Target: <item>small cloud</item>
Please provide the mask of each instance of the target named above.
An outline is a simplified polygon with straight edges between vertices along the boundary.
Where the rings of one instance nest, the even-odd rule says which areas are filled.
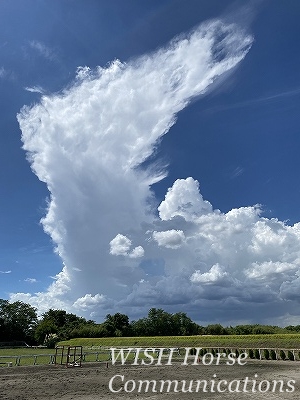
[[[117,255],[127,256],[131,258],[139,258],[144,256],[144,250],[142,246],[139,246],[135,247],[130,253],[130,249],[132,245],[132,241],[127,237],[121,234],[117,234],[115,238],[111,240],[110,245],[110,254],[119,256]]]
[[[9,274],[13,271],[10,270],[6,270],[8,271],[0,271],[1,274]]]
[[[32,93],[37,93],[44,94],[45,92],[45,91],[42,87],[38,86],[34,86],[32,87],[25,87],[24,90],[25,90]]]
[[[172,249],[178,249],[183,243],[185,239],[185,236],[182,230],[176,230],[172,229],[172,230],[158,232],[156,231],[153,232],[153,238],[158,244],[160,246]]]
[[[208,201],[204,201],[202,196],[199,191],[199,182],[191,177],[184,179],[177,179],[171,188],[169,188],[165,198],[158,207],[159,215],[162,220],[170,220],[177,216],[181,216],[187,221],[192,221],[203,215],[205,215],[212,212],[212,205]]]
[[[27,278],[23,280],[26,282],[31,283],[35,283],[38,281],[34,278]]]
[[[223,269],[225,268],[221,266],[217,263],[218,264],[213,265],[209,271],[201,274],[200,270],[196,270],[192,275],[190,279],[192,283],[198,283],[209,284],[216,283],[222,281],[226,278],[228,277],[228,273]]]
[[[11,71],[6,69],[2,66],[1,68],[0,66],[0,79],[13,80],[15,79],[15,74]]]
[[[132,243],[130,239],[123,235],[119,234],[117,234],[115,238],[111,240],[110,245],[110,254],[115,255],[127,255]]]
[[[107,300],[105,296],[101,294],[97,294],[93,297],[91,294],[87,294],[84,296],[79,298],[73,303],[73,307],[77,308],[77,309],[85,311],[92,308],[97,307],[104,304]]]
[[[41,56],[50,61],[54,61],[57,57],[54,51],[54,50],[47,46],[43,43],[39,41],[35,40],[29,42],[29,45],[32,49],[37,51]]]
[[[280,274],[284,274],[292,272],[298,269],[299,265],[296,263],[282,262],[278,261],[274,262],[270,261],[265,262],[261,263],[256,262],[252,263],[251,267],[245,271],[245,275],[250,278],[259,279],[265,279],[269,281],[273,278]]]
[[[131,258],[139,258],[144,256],[144,250],[142,246],[138,246],[136,247],[127,255]]]
[[[1,67],[0,70],[0,78],[4,78],[5,77],[7,72],[6,71],[4,67]]]

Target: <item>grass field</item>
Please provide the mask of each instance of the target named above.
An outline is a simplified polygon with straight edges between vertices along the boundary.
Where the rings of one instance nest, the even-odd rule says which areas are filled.
[[[53,358],[55,354],[55,349],[39,348],[8,348],[4,349],[0,349],[0,366],[6,366],[11,362],[13,366],[16,365],[41,365],[50,364],[53,362]],[[84,349],[83,353],[85,362],[106,361],[109,359],[109,351],[102,352],[98,350],[93,351],[90,349]],[[59,364],[60,357],[58,357],[58,362]]]
[[[193,336],[173,336],[151,337],[96,338],[82,338],[74,339],[58,343],[61,345],[80,345],[86,347],[100,346],[105,347],[191,347],[215,347],[258,348],[271,348],[294,349],[300,348],[300,334],[271,334],[269,335],[239,335]]]
[[[12,365],[25,365],[42,364],[46,364],[50,363],[50,356],[55,354],[55,350],[51,349],[43,348],[8,348],[6,349],[0,349],[0,365],[4,366],[8,364],[8,363],[12,363]]]

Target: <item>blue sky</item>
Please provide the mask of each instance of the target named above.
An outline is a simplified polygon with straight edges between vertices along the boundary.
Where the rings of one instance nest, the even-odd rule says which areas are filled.
[[[145,315],[150,307],[159,307],[171,312],[184,311],[199,323],[218,322],[225,324],[247,322],[266,322],[284,325],[299,323],[300,255],[300,191],[298,183],[299,159],[300,93],[299,16],[300,6],[298,0],[233,2],[224,0],[94,1],[90,0],[12,1],[0,2],[0,93],[1,111],[0,130],[1,150],[0,267],[0,298],[30,302],[42,312],[50,308],[61,308],[100,321],[109,312],[124,312],[134,319]]]

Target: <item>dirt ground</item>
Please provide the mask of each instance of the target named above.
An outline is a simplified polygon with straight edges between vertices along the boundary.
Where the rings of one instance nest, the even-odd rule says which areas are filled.
[[[284,361],[264,361],[250,360],[244,366],[236,365],[231,366],[225,365],[192,365],[184,366],[174,362],[172,366],[134,366],[128,365],[124,366],[101,363],[86,363],[81,367],[67,368],[63,366],[34,366],[4,367],[0,368],[0,399],[11,400],[59,399],[64,400],[98,400],[105,399],[118,400],[135,398],[153,400],[177,400],[216,399],[262,399],[266,400],[283,399],[300,399],[300,362]],[[146,386],[141,387],[145,390],[138,391],[139,380],[155,380],[157,385],[152,393],[153,386],[149,386],[148,392],[145,393]],[[178,380],[177,392],[175,386],[171,386],[168,392],[167,382],[160,393],[160,380]],[[203,386],[196,392],[196,380],[204,380],[208,381],[207,392],[203,392]],[[191,392],[182,393],[182,380],[186,380],[186,391],[192,380]],[[272,392],[273,380],[283,381],[282,393],[280,384]],[[109,389],[109,383],[112,379],[112,389],[120,392],[114,393]],[[254,388],[257,392],[252,392],[254,378],[256,382]],[[293,379],[296,383],[290,382],[290,387],[287,383]],[[136,389],[130,392],[135,383]],[[245,386],[246,377],[248,377],[247,385]],[[124,382],[120,381],[124,375]],[[238,385],[237,380],[241,381]],[[127,392],[123,389],[127,388]]]

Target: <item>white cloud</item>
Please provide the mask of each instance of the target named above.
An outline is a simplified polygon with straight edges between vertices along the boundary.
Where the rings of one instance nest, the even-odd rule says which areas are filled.
[[[132,244],[131,240],[125,236],[120,234],[118,234],[115,238],[111,240],[110,245],[110,254],[115,255],[127,255],[130,248]]]
[[[91,68],[87,66],[79,66],[81,67],[77,67],[76,74],[76,78],[82,80],[89,78],[89,77],[92,72]]]
[[[41,56],[50,61],[52,61],[56,59],[57,57],[55,52],[52,48],[48,46],[44,43],[40,41],[36,40],[33,40],[29,42],[29,46],[34,50]]]
[[[84,311],[95,308],[96,307],[101,306],[106,303],[106,299],[104,295],[96,294],[94,297],[90,294],[86,294],[86,295],[82,297],[77,299],[73,304],[74,308],[79,310],[80,311]]]
[[[138,246],[134,248],[130,253],[130,251],[132,244],[131,240],[125,236],[120,234],[118,234],[115,238],[110,241],[110,254],[115,255],[128,256],[131,258],[139,258],[143,256],[144,254],[144,250],[142,246]]]
[[[38,281],[34,278],[27,278],[23,280],[26,282],[31,283],[35,283]]]
[[[66,309],[71,310],[72,304],[73,302],[68,294],[70,293],[70,275],[66,267],[63,267],[62,271],[54,277],[54,282],[48,287],[47,291],[43,292],[31,293],[10,293],[10,300],[13,302],[19,300],[24,302],[29,303],[36,307],[40,315],[45,312],[50,308],[55,309]]]
[[[274,279],[278,279],[278,274],[284,275],[286,274],[290,274],[294,275],[296,271],[300,269],[300,260],[295,259],[293,263],[276,261],[274,262],[270,261],[266,261],[262,263],[256,263],[258,262],[253,263],[249,269],[245,271],[246,276],[250,278],[263,279],[267,280]]]
[[[191,281],[195,283],[202,283],[206,284],[215,283],[222,281],[229,276],[228,275],[228,274],[223,267],[218,264],[216,264],[211,267],[209,271],[201,274],[200,270],[196,270],[192,275],[191,277]]]
[[[153,232],[153,238],[158,244],[160,246],[168,248],[175,249],[179,248],[184,242],[185,238],[184,234],[182,230],[176,230],[172,229],[172,230],[158,232],[156,231]]]
[[[142,246],[138,246],[136,247],[129,253],[129,257],[132,258],[139,258],[144,256],[144,250]]]
[[[212,206],[208,201],[204,201],[203,198],[199,192],[199,183],[190,177],[188,179],[177,179],[171,189],[169,188],[164,200],[158,208],[160,218],[163,220],[168,220],[176,216],[182,216],[187,221],[192,221],[202,215],[212,212]]]
[[[270,323],[294,320],[293,314],[299,318],[300,284],[300,224],[289,226],[285,223],[276,219],[269,219],[262,217],[260,207],[256,205],[252,207],[242,207],[225,213],[215,210],[198,216],[176,215],[169,220],[160,220],[159,228],[180,225],[185,238],[184,247],[179,248],[174,256],[173,250],[164,251],[163,255],[165,262],[164,273],[159,278],[151,277],[137,284],[124,302],[126,306],[156,304],[154,305],[173,307],[180,304],[181,309],[186,309],[199,318],[199,307],[201,307],[201,320],[211,321],[211,316],[218,321],[237,323],[248,321]],[[176,189],[170,188],[168,193],[176,194],[173,203],[178,204],[185,194],[185,184],[180,185],[182,192],[178,188],[178,182],[174,182]]]
[[[24,108],[18,116],[25,149],[33,171],[46,184],[51,194],[47,213],[42,221],[45,232],[50,235],[65,266],[46,292],[34,294],[13,294],[12,299],[23,298],[42,309],[53,307],[81,310],[85,313],[99,318],[107,313],[107,309],[135,313],[137,308],[144,316],[150,306],[180,307],[203,321],[216,318],[245,320],[245,314],[249,320],[283,319],[285,315],[299,315],[299,295],[300,223],[290,227],[284,222],[263,217],[259,205],[237,208],[225,213],[213,209],[212,203],[202,198],[198,181],[191,177],[176,180],[157,209],[152,186],[166,174],[152,166],[145,170],[140,165],[153,153],[161,137],[168,132],[176,120],[176,115],[194,98],[209,92],[218,77],[234,68],[246,55],[253,40],[235,25],[226,25],[219,21],[210,21],[199,27],[188,35],[179,37],[166,47],[125,64],[115,60],[109,67],[91,70],[87,67],[79,68],[76,82],[60,94],[42,97],[40,103],[30,108]]]
[[[45,90],[40,86],[35,86],[31,87],[26,87],[23,89],[32,93],[37,93],[44,94],[45,92]]]
[[[7,271],[0,271],[1,274],[9,274],[13,271],[9,270],[5,270]]]

